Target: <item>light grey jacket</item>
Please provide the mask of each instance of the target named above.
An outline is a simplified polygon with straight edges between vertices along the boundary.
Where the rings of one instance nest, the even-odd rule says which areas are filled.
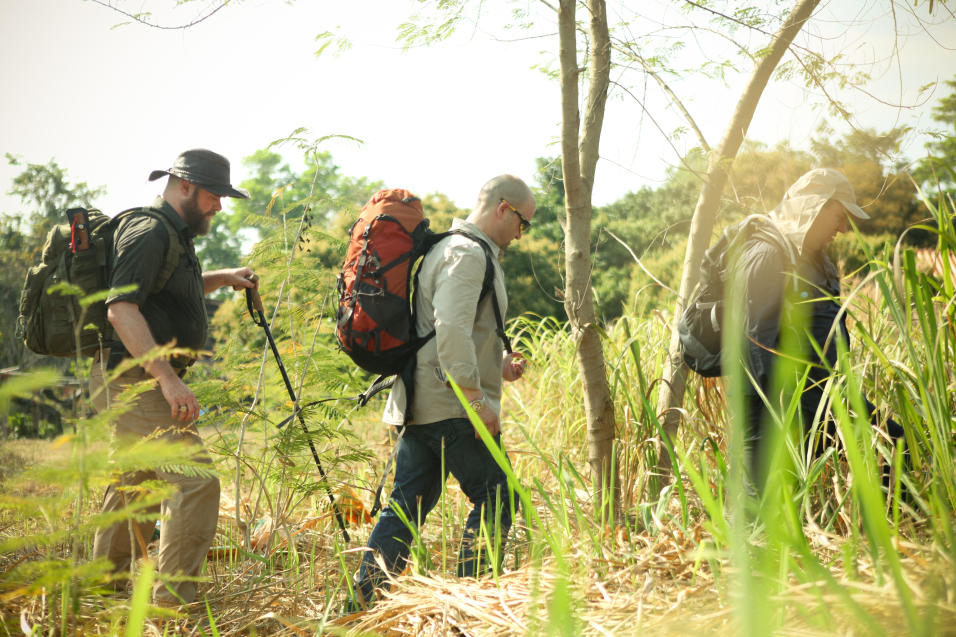
[[[484,406],[500,414],[503,345],[497,334],[491,293],[478,303],[486,266],[485,252],[481,246],[467,237],[452,234],[434,246],[424,258],[418,280],[418,290],[415,296],[416,333],[423,336],[434,329],[436,333],[418,352],[415,373],[415,392],[409,424],[427,424],[451,418],[465,418],[466,413],[446,380],[450,376],[462,387],[482,390]],[[494,284],[503,321],[507,311],[507,296],[503,271],[498,261],[501,249],[476,226],[463,220],[454,219],[451,230],[463,230],[484,240],[493,252]],[[406,402],[405,386],[397,378],[386,403],[383,421],[393,425],[402,425]]]

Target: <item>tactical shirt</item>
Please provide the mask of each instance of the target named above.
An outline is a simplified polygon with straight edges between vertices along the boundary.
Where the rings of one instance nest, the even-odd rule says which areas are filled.
[[[165,224],[149,215],[130,215],[119,224],[114,235],[110,287],[117,288],[133,284],[137,286],[134,291],[112,295],[106,300],[107,305],[118,301],[136,303],[145,319],[156,342],[161,345],[173,342],[179,347],[201,350],[207,341],[208,319],[205,308],[201,266],[196,255],[193,240],[194,234],[175,210],[160,196],[148,207],[164,215],[178,232],[179,237],[170,237]],[[163,288],[159,292],[151,293],[164,262],[171,240],[181,241],[185,249],[182,258]],[[110,366],[114,365],[118,357],[126,356],[126,350],[117,338],[111,345]]]

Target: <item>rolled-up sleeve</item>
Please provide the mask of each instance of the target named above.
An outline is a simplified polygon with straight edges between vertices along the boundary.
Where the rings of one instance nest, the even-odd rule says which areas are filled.
[[[168,236],[160,221],[147,216],[130,218],[122,222],[116,232],[110,280],[110,288],[117,288],[133,285],[138,286],[133,291],[110,295],[106,302],[108,304],[119,301],[134,303],[141,306],[150,294],[155,281],[164,262],[168,248]]]
[[[471,389],[481,388],[481,380],[472,335],[477,303],[480,295],[485,269],[485,256],[482,248],[472,241],[460,244],[450,244],[445,254],[446,264],[437,278],[433,300],[438,361],[443,372],[454,379],[459,385]]]

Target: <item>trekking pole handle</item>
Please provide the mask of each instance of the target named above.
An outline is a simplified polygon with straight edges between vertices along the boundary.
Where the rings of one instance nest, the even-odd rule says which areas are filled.
[[[257,290],[251,288],[247,288],[247,295],[251,296],[251,301],[253,306],[256,311],[260,313],[264,313],[264,310],[261,298]]]
[[[245,288],[247,307],[251,316],[256,324],[259,324],[260,320],[264,319],[265,313],[261,298],[256,288]],[[254,282],[258,281],[257,275],[252,275],[247,279]]]

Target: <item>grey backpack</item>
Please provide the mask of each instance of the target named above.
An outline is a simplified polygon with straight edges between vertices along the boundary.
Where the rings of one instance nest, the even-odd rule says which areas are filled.
[[[705,252],[701,266],[700,281],[691,296],[681,316],[678,326],[682,358],[691,369],[705,377],[714,377],[722,375],[721,362],[721,334],[726,279],[729,274],[728,254],[748,239],[756,237],[777,247],[787,258],[792,267],[796,260],[796,252],[792,243],[768,216],[755,213],[726,228],[718,240]]]

